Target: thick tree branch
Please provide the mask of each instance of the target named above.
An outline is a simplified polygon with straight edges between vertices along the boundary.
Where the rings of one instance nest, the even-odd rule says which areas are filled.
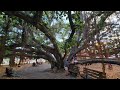
[[[75,32],[75,26],[72,20],[72,18],[71,11],[68,11],[68,16],[71,29],[72,30],[69,38],[67,39],[70,40],[71,40]]]
[[[64,47],[65,53],[62,59],[64,59],[66,57],[67,53],[66,47],[67,43],[71,42],[71,38],[72,39],[75,32],[75,26],[72,20],[72,18],[71,11],[68,11],[68,16],[71,29],[72,30],[71,33],[69,37],[65,42]]]
[[[59,51],[59,49],[57,45],[55,37],[51,34],[49,29],[45,27],[42,23],[38,22],[40,23],[35,22],[34,18],[30,17],[29,15],[25,15],[25,14],[19,11],[4,11],[6,15],[7,14],[13,16],[15,16],[21,19],[22,19],[28,23],[32,24],[33,25],[37,28],[41,30],[39,31],[42,31],[50,40],[53,44],[54,47],[56,51],[60,56],[61,58],[61,55]],[[36,23],[37,23],[37,24],[36,25]]]
[[[87,64],[100,63],[108,63],[113,64],[120,65],[120,61],[116,59],[91,59],[93,60],[89,59],[87,60],[82,60],[78,61],[77,65],[78,64]]]
[[[88,41],[92,40],[92,39],[97,33],[98,32],[94,31],[90,34],[89,34],[87,38],[86,38],[81,46],[82,47],[80,47],[75,51],[74,52],[74,53],[69,56],[68,59],[70,61],[71,61],[73,56],[77,53],[84,49],[85,49],[86,45],[88,42]],[[102,30],[100,29],[104,27],[105,20],[116,11],[108,11],[110,12],[106,12],[104,15],[102,19],[102,24],[103,22],[102,26],[97,30]],[[98,25],[99,25],[99,24],[98,23]]]

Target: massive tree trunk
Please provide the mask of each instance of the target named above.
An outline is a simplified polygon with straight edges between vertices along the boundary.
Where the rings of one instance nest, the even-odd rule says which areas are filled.
[[[15,56],[13,55],[14,56],[10,56],[10,59],[9,63],[10,67],[16,66],[15,65]]]
[[[0,43],[1,41],[0,46],[0,65],[1,65],[3,61],[3,57],[4,53],[3,55],[4,51],[4,49],[3,40],[4,42],[3,37],[0,37]]]
[[[52,54],[54,55],[55,58],[56,58],[57,62],[54,63],[58,63],[54,65],[60,66],[58,68],[60,68],[63,67],[63,63],[62,62],[63,62],[63,60],[61,60],[62,59],[62,56],[61,53],[59,52],[59,49],[57,45],[55,37],[50,33],[49,29],[44,26],[44,25],[41,24],[42,23],[34,20],[35,19],[24,15],[22,13],[20,14],[20,13],[11,13],[14,14],[15,16],[20,17],[22,19],[35,26],[36,27],[41,31],[49,38],[53,45],[55,47],[53,49],[54,50]],[[35,21],[33,22],[33,21]],[[37,23],[35,24],[35,23]],[[54,61],[53,62],[54,62]]]
[[[3,37],[0,37],[1,38],[0,49],[0,66],[2,64],[4,55],[4,51],[5,49],[3,41],[4,41]]]
[[[46,51],[46,54],[48,54],[48,53],[53,55],[51,57],[54,59],[50,60],[51,66],[52,68],[57,67],[58,69],[63,68],[64,64],[63,61],[64,57],[63,59],[61,55],[57,50],[58,49],[48,46],[47,46],[43,44],[39,43],[39,41],[37,41],[33,35],[33,33],[31,31],[30,29],[29,32],[31,35],[32,38],[33,36],[32,40],[37,44],[33,45],[38,47],[35,47],[38,49],[38,52],[41,52],[41,50],[39,50],[41,48]],[[55,63],[55,61],[56,61],[56,62]]]
[[[0,57],[0,65],[1,65],[3,61],[3,57],[1,55]]]
[[[15,51],[13,50],[11,55],[8,57],[10,58],[9,65],[10,66],[12,67],[15,66]]]
[[[10,18],[6,16],[5,17],[5,24],[4,22],[5,26],[3,26],[3,28],[4,36],[1,36],[0,39],[0,66],[3,61],[4,55],[5,57],[6,47],[5,46],[8,35],[8,31],[10,27],[10,22],[11,24],[10,19]]]

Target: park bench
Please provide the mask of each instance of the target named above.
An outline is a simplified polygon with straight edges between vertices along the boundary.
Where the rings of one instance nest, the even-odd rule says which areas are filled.
[[[76,76],[80,75],[79,68],[78,66],[74,64],[70,64],[68,70],[70,74],[71,75],[76,77]]]
[[[105,79],[106,77],[106,73],[105,73],[98,71],[86,68],[83,68],[83,74],[79,75],[83,78],[86,79]]]

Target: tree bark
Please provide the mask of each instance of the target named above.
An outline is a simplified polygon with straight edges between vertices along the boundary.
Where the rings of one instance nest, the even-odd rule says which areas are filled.
[[[105,22],[104,21],[111,15],[116,11],[108,11],[110,12],[106,12],[102,17],[102,26],[98,28],[98,29],[97,33],[95,29],[93,32],[92,32],[88,34],[87,38],[83,38],[83,42],[84,41],[82,45],[75,51],[74,52],[73,54],[69,55],[68,60],[71,61],[72,57],[77,53],[84,49],[86,45],[98,32],[99,31],[104,27]],[[99,23],[97,26],[99,26],[101,24]],[[82,33],[85,33],[86,30],[82,30],[85,31]],[[89,21],[88,19],[87,21]],[[84,37],[85,37],[85,36],[84,35]]]
[[[120,61],[119,61],[116,59],[88,59],[86,60],[79,60],[77,64],[82,64],[80,65],[89,63],[91,64],[94,63],[106,63],[113,64],[120,65]]]
[[[57,50],[58,54],[60,54],[59,49],[57,45],[55,37],[53,36],[49,29],[40,22],[36,22],[35,23],[34,18],[30,17],[29,15],[25,15],[25,14],[19,11],[4,11],[5,13],[9,15],[18,17],[18,18],[22,19],[28,23],[31,23],[29,24],[33,25],[45,34],[50,40],[53,44],[54,48]],[[36,23],[38,24],[35,24]]]
[[[15,66],[15,56],[13,55],[11,56],[10,57],[9,66],[11,67]]]
[[[3,61],[3,57],[0,57],[0,65],[1,65]]]

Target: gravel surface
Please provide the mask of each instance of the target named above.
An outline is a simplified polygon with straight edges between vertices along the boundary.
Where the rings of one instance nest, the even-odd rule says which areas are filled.
[[[69,76],[65,76],[65,73],[63,72],[53,73],[50,69],[50,64],[45,63],[36,67],[31,67],[33,66],[27,67],[24,69],[20,69],[22,70],[17,71],[18,74],[25,79],[76,79],[73,77]]]
[[[65,75],[64,71],[59,72],[55,73],[52,72],[50,68],[50,64],[46,63],[43,63],[43,64],[36,67],[32,67],[32,65],[30,64],[23,65],[20,67],[15,67],[14,69],[15,73],[14,76],[16,77],[8,77],[4,76],[4,72],[3,71],[5,70],[5,66],[4,68],[0,68],[1,72],[0,70],[0,79],[76,79],[75,77],[69,76],[65,76]],[[120,77],[120,66],[116,65],[112,65],[113,67],[113,69],[111,70],[108,69],[108,65],[106,65],[106,70],[107,78],[110,79],[119,79]],[[100,64],[93,64],[86,67],[92,69],[96,70],[101,71],[102,71],[102,65]],[[82,68],[86,66],[83,65],[78,66],[80,67],[80,71],[82,71]],[[77,77],[77,79],[82,79],[79,77]]]

